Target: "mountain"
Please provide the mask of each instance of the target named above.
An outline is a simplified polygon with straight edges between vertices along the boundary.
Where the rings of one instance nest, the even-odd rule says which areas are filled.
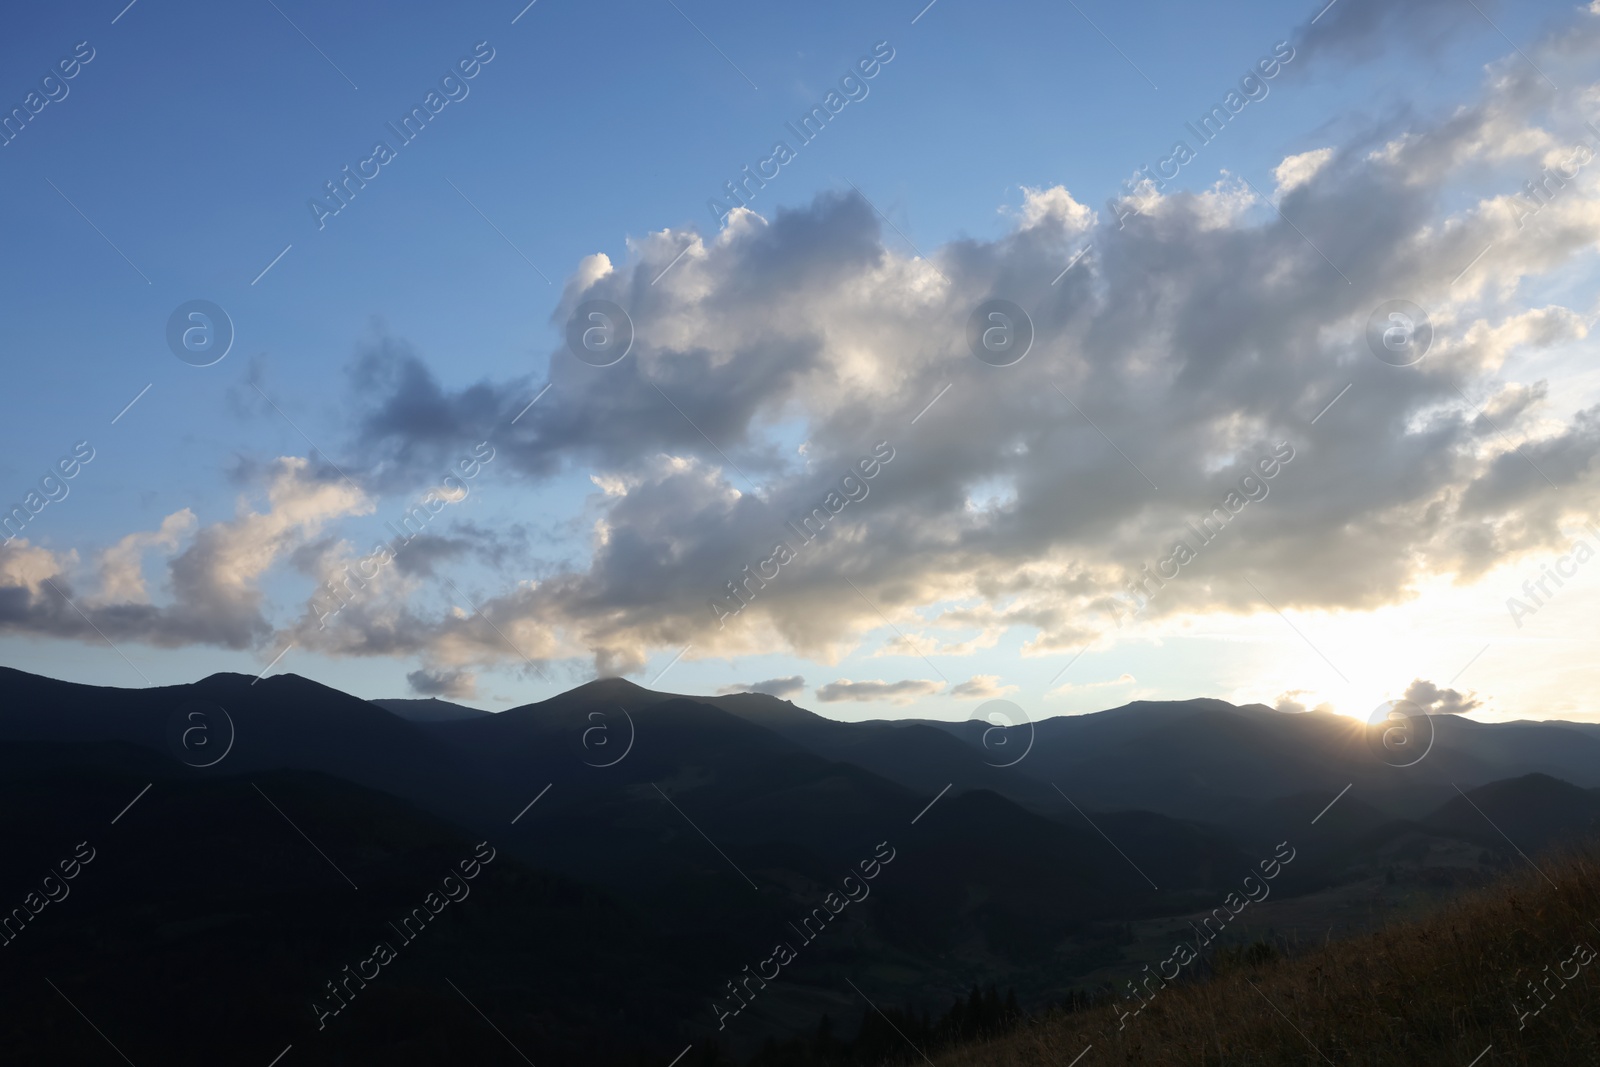
[[[1555,844],[1600,837],[1600,791],[1583,789],[1544,774],[1534,773],[1481,786],[1464,792],[1421,821],[1422,826],[1439,834],[1479,841],[1494,848],[1509,844],[1528,853],[1543,851]]]
[[[374,856],[348,821],[377,817],[348,790],[367,790],[470,837],[490,838],[504,855],[609,907],[652,936],[615,947],[625,991],[649,1000],[663,981],[691,1004],[666,1024],[640,1019],[615,1029],[619,1038],[664,1032],[692,1039],[716,1033],[714,1008],[730,977],[799,929],[873,857],[892,853],[866,898],[797,961],[730,1038],[735,1048],[763,1041],[782,1020],[850,1011],[851,991],[837,980],[837,966],[863,952],[898,961],[896,988],[916,997],[941,998],[971,974],[999,969],[1030,996],[1048,995],[1050,947],[1100,917],[1160,910],[1164,891],[1175,901],[1209,894],[1248,861],[1218,831],[1155,815],[1112,817],[1111,832],[1163,882],[1157,891],[1078,812],[1051,819],[963,781],[917,791],[856,764],[822,756],[778,732],[835,730],[802,710],[767,702],[654,694],[618,680],[602,681],[502,714],[417,722],[290,674],[256,682],[241,676],[213,676],[193,685],[137,691],[72,686],[11,672],[0,679],[11,690],[0,713],[0,762],[111,783],[104,799],[136,793],[137,778],[190,791],[214,816],[187,843],[199,855],[229,851],[212,839],[225,832],[223,795],[245,799],[293,846],[349,857]],[[211,745],[234,728],[226,757],[204,768],[183,765],[196,757],[171,732],[202,709]],[[326,863],[309,850],[289,869],[338,896],[345,876],[361,885],[362,862]],[[958,740],[919,727],[910,736],[932,740],[934,779],[974,762]],[[545,1039],[553,1049],[577,1043],[607,999],[598,997]],[[223,866],[237,892],[253,893],[277,883],[240,859]],[[629,945],[648,959],[693,960],[671,980],[629,955]],[[878,727],[866,747],[887,761],[889,728]],[[1038,909],[1049,900],[1066,907],[1033,932]],[[958,923],[939,918],[945,901],[963,901]],[[207,943],[192,950],[207,959],[233,950]],[[906,765],[910,778],[928,773],[915,756]],[[324,783],[301,795],[306,773]],[[552,919],[577,932],[584,919]]]
[[[0,890],[20,902],[78,841],[103,849],[107,861],[26,929],[29,966],[98,1006],[151,1062],[205,1062],[202,1044],[235,1041],[256,1021],[304,1029],[311,999],[451,855],[487,840],[498,853],[496,874],[417,951],[351,1003],[337,1039],[285,1037],[308,1062],[431,1062],[499,1062],[451,980],[498,1026],[547,1060],[667,1062],[687,1045],[714,1039],[726,1053],[748,1057],[768,1039],[862,1011],[847,975],[894,1002],[941,1010],[977,981],[1005,983],[1031,1006],[1058,999],[1138,962],[1151,932],[1214,907],[1283,842],[1299,854],[1273,891],[1291,928],[1313,933],[1392,882],[1402,904],[1476,884],[1517,857],[1496,826],[1529,852],[1596,829],[1600,799],[1587,758],[1600,737],[1559,724],[1440,721],[1429,757],[1411,769],[1383,765],[1360,723],[1215,701],[1144,703],[994,732],[986,723],[837,722],[764,694],[687,697],[608,678],[494,715],[439,701],[364,701],[298,676],[214,675],[191,684],[136,690],[83,686],[0,669],[0,798],[12,854]],[[52,989],[6,988],[67,1050],[79,1047]],[[164,992],[210,1008],[189,1039],[165,1033],[154,1003]],[[741,1000],[745,971],[774,957],[774,943],[794,949],[781,977]],[[209,989],[200,977],[234,958],[262,961],[236,989]],[[42,1049],[34,1028],[0,1031],[7,1048]],[[1546,766],[1569,767],[1578,785],[1547,774]]]
[[[1349,785],[1394,817],[1419,818],[1455,794],[1453,783],[1469,786],[1526,773],[1543,773],[1588,788],[1600,786],[1600,729],[1562,722],[1480,723],[1457,716],[1429,716],[1417,729],[1433,734],[1426,756],[1410,767],[1391,766],[1375,752],[1370,728],[1347,717],[1323,712],[1284,714],[1261,705],[1235,706],[1216,699],[1136,703],[1102,712],[1052,718],[1035,723],[1033,750],[1014,769],[1041,782],[1053,782],[1079,800],[1097,808],[1140,807],[1176,816],[1234,821],[1261,803],[1308,790],[1336,792]],[[983,726],[975,723],[931,723],[981,749]]]
[[[217,673],[192,684],[131,690],[66,683],[0,667],[0,689],[5,702],[0,718],[0,741],[122,741],[164,753],[200,774],[237,774],[271,770],[316,771],[417,802],[448,817],[473,817],[471,770],[440,747],[421,727],[365,701],[291,673],[259,680],[242,674]]]
[[[378,699],[370,702],[388,711],[412,722],[436,722],[478,718],[492,714],[482,710],[434,698],[420,699]]]
[[[0,831],[9,843],[0,899],[20,907],[31,893],[59,896],[8,936],[2,989],[10,1007],[0,1028],[9,1063],[117,1063],[107,1040],[134,1063],[269,1063],[291,1044],[294,1064],[521,1062],[476,1010],[481,1010],[539,1062],[620,1062],[656,1050],[653,1040],[698,1006],[688,991],[715,980],[690,957],[669,951],[653,925],[613,897],[514,859],[492,838],[480,840],[388,796],[311,771],[197,778],[130,745],[102,746],[91,768],[66,769],[55,742],[8,745],[12,755],[36,757],[36,769],[0,780]],[[620,987],[653,992],[619,1024],[613,1004]],[[357,974],[382,942],[396,957],[363,980]],[[47,877],[73,856],[87,857],[68,882]]]

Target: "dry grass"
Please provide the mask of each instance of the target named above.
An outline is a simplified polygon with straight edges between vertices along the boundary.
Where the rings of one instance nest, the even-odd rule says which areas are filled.
[[[1213,1067],[1333,1065],[1371,1067],[1468,1066],[1491,1045],[1476,1067],[1600,1064],[1600,957],[1565,984],[1551,977],[1549,1005],[1519,1030],[1519,1012],[1538,1007],[1526,983],[1555,975],[1579,943],[1600,948],[1600,848],[1582,853],[1538,861],[1544,875],[1530,871],[1458,900],[1432,917],[1257,966],[1232,966],[1210,980],[1165,987],[1119,1031],[1116,1007],[1137,1008],[1136,1002],[1044,1016],[1007,1037],[937,1055],[938,1067],[1009,1067],[1015,1065],[1065,1067],[1092,1045],[1077,1067],[1111,1064]]]

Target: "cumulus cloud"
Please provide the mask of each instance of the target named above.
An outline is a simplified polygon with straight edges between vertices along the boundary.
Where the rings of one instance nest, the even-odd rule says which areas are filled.
[[[608,298],[628,307],[637,331],[633,354],[612,368],[594,368],[558,351],[548,373],[563,402],[534,409],[502,449],[508,467],[538,479],[570,461],[600,466],[605,489],[588,564],[494,598],[485,608],[497,625],[528,624],[530,640],[553,655],[589,653],[601,669],[637,669],[654,649],[693,642],[701,654],[735,655],[778,647],[831,663],[887,617],[912,628],[880,649],[883,655],[956,653],[990,646],[1010,627],[1024,627],[1028,655],[1069,651],[1115,623],[1108,607],[1135,571],[1170,554],[1177,539],[1282,440],[1306,456],[1274,482],[1275,498],[1205,550],[1206,580],[1173,582],[1147,614],[1259,609],[1247,576],[1282,606],[1365,609],[1399,600],[1430,573],[1474,575],[1503,555],[1554,543],[1580,486],[1593,485],[1600,430],[1593,415],[1554,425],[1531,423],[1509,441],[1480,422],[1541,411],[1543,392],[1493,380],[1513,353],[1583,335],[1587,320],[1569,308],[1507,306],[1472,272],[1450,291],[1460,267],[1494,240],[1496,279],[1535,277],[1600,237],[1600,208],[1577,188],[1520,229],[1506,193],[1460,207],[1448,191],[1459,171],[1503,155],[1507,135],[1572,105],[1523,67],[1509,63],[1493,71],[1484,98],[1434,125],[1397,129],[1383,153],[1339,146],[1291,158],[1280,176],[1290,226],[1248,197],[1160,196],[1121,230],[1091,218],[1065,190],[1027,190],[1014,231],[994,241],[957,241],[924,260],[887,247],[870,206],[853,195],[829,196],[769,221],[747,212],[653,286],[648,285],[694,235],[657,233],[634,243],[627,266],[594,259],[568,284],[557,322],[581,299]],[[366,417],[365,443],[403,465],[417,448],[447,448],[535,393],[535,381],[446,391],[414,357],[391,353],[391,389]],[[1401,293],[1433,309],[1436,350],[1418,368],[1387,367],[1366,351],[1363,322],[1376,305]],[[965,320],[978,301],[999,293],[1029,309],[1037,331],[1032,353],[1014,368],[984,366],[966,351]],[[876,439],[892,442],[897,454],[827,536],[804,543],[785,522],[807,512]],[[505,655],[492,628],[439,620],[460,654]],[[802,418],[807,448],[782,447],[764,428]],[[751,578],[782,542],[804,561]],[[1091,230],[1097,254],[1051,285]],[[1313,434],[1308,422],[1348,382],[1351,392]],[[708,602],[735,607],[730,580],[751,603],[726,620]],[[913,426],[909,422],[948,383],[956,386]]]
[[[1273,170],[1279,199],[1285,194],[1309,182],[1334,156],[1334,148],[1326,147],[1287,157]]]
[[[849,679],[840,679],[817,688],[816,694],[819,700],[825,703],[838,702],[864,702],[885,701],[896,704],[907,704],[918,698],[935,694],[945,683],[931,680],[905,680],[894,682],[887,682],[879,680],[853,681]]]
[[[1463,714],[1482,706],[1483,702],[1474,696],[1464,694],[1454,689],[1441,689],[1433,683],[1419,678],[1413,681],[1404,693],[1404,698],[1418,705],[1426,714]]]
[[[136,603],[148,601],[143,572],[143,557],[146,551],[159,548],[175,552],[182,538],[193,531],[197,521],[192,511],[186,508],[166,517],[157,530],[131,533],[100,554],[100,600],[106,603]]]
[[[881,647],[885,656],[953,654],[991,647],[1014,630],[1025,655],[1054,655],[1185,615],[1292,608],[1365,611],[1405,600],[1431,578],[1472,581],[1497,562],[1566,544],[1562,525],[1592,518],[1600,482],[1600,408],[1561,414],[1544,385],[1513,380],[1516,357],[1584,337],[1591,313],[1534,299],[1600,241],[1600,205],[1588,173],[1540,206],[1518,192],[1556,145],[1577,138],[1596,74],[1598,17],[1585,14],[1528,55],[1561,77],[1557,90],[1518,56],[1491,66],[1480,96],[1431,120],[1410,117],[1286,159],[1277,176],[1282,216],[1238,180],[1198,193],[1145,191],[1122,225],[1064,188],[1025,189],[1008,233],[909,253],[858,194],[828,194],[768,219],[740,209],[715,236],[668,229],[631,240],[625,257],[587,256],[567,280],[550,322],[558,330],[581,301],[607,299],[628,309],[636,339],[625,360],[598,368],[557,349],[539,375],[447,387],[403,340],[377,338],[352,368],[355,471],[374,492],[429,483],[496,425],[495,478],[534,493],[559,474],[589,474],[597,491],[581,505],[581,544],[545,568],[506,571],[449,600],[418,585],[433,563],[472,550],[442,539],[322,628],[309,616],[279,628],[331,655],[412,656],[439,672],[529,661],[588,660],[599,674],[639,671],[654,652],[693,645],[692,659],[783,651],[835,665],[887,622],[900,632]],[[253,642],[267,632],[255,579],[287,546],[308,543],[322,518],[273,530],[246,518],[200,530],[169,570],[175,597],[205,606],[188,622],[131,600],[99,608],[118,634],[159,641]],[[1297,456],[1126,628],[1117,600],[1282,443]],[[0,610],[0,626],[85,637],[84,624],[37,582],[68,564],[0,556]],[[1376,360],[1365,344],[1365,322],[1381,302],[1402,298],[1424,306],[1434,325],[1434,346],[1422,363],[1401,369]],[[1326,49],[1444,17],[1440,4],[1342,0],[1316,26]],[[1035,327],[1031,352],[1016,366],[994,367],[972,357],[966,327],[978,304],[999,297],[1022,306]],[[881,443],[894,452],[844,508],[836,487]],[[814,538],[791,523],[825,505],[833,518]],[[328,498],[318,515],[355,514],[365,498]],[[338,538],[317,555],[313,571],[354,552]],[[834,700],[890,682],[825,685]],[[546,384],[551,394],[512,423]],[[1090,241],[1095,253],[1060,271]]]
[[[1281,694],[1275,699],[1274,706],[1275,710],[1288,714],[1305,714],[1308,710],[1320,712],[1333,712],[1332,705],[1326,702],[1319,703],[1314,707],[1309,707],[1303,698],[1311,694],[1308,690],[1291,690]]]
[[[265,642],[274,629],[266,614],[260,582],[270,569],[311,540],[331,521],[372,511],[371,498],[333,472],[314,469],[307,459],[285,456],[272,465],[265,510],[256,511],[248,498],[240,498],[235,518],[199,527],[187,509],[167,517],[157,530],[127,535],[100,555],[100,594],[78,603],[76,556],[61,556],[20,540],[0,547],[0,631],[42,633],[87,641],[126,640],[171,647],[196,644],[249,649]],[[139,564],[143,552],[160,546],[173,551],[192,529],[187,546],[167,560],[168,603],[155,604],[148,601]]]
[[[786,698],[804,690],[805,682],[802,676],[797,675],[744,684],[739,684],[721,688],[717,691],[719,695],[738,693],[759,693],[781,698]]]
[[[477,691],[475,674],[461,670],[436,671],[423,668],[407,673],[406,678],[413,691],[424,697],[440,697],[454,699],[465,699],[474,697]]]
[[[994,699],[1018,691],[1020,687],[1016,685],[1000,685],[1000,676],[991,674],[973,675],[969,680],[953,686],[946,695],[957,698],[976,699]]]
[[[1015,213],[1023,230],[1044,226],[1069,232],[1085,231],[1092,223],[1096,214],[1089,207],[1079,202],[1063,187],[1038,188],[1022,186],[1023,198],[1021,208]]]

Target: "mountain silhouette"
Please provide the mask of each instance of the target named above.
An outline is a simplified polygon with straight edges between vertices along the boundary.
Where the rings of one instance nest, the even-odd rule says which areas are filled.
[[[423,723],[479,718],[492,713],[436,698],[416,699],[403,699],[378,699],[370,702],[409,721]]]
[[[7,1024],[6,1043],[22,1061],[96,1056],[58,994],[77,1002],[139,1062],[209,1063],[244,1034],[282,1034],[236,1055],[268,1061],[289,1043],[298,1062],[519,1062],[485,1015],[530,1056],[601,1063],[666,1062],[686,1045],[713,1039],[735,1056],[822,1018],[855,1019],[865,1006],[842,976],[866,977],[886,1001],[940,1011],[978,980],[1002,982],[1032,1005],[1070,994],[1081,974],[1120,959],[1130,925],[1213,908],[1282,841],[1300,853],[1274,889],[1279,899],[1314,895],[1377,874],[1419,851],[1488,858],[1530,854],[1600,828],[1600,735],[1562,722],[1489,725],[1439,717],[1427,758],[1410,768],[1389,767],[1374,751],[1364,725],[1322,713],[1294,715],[1213,700],[1154,702],[995,730],[987,722],[838,722],[762,693],[703,697],[655,692],[613,677],[496,714],[437,700],[365,701],[299,676],[213,675],[190,684],[129,690],[68,683],[0,669],[0,791],[12,853],[0,889],[18,906],[80,842],[98,851],[64,898],[22,918],[7,945],[12,1018],[49,1018],[48,1027]],[[320,1030],[314,1004],[333,1005],[327,983],[372,952],[372,944],[482,841],[497,851],[480,884]],[[774,953],[774,943],[793,943],[795,958],[740,1011],[732,983]],[[163,1013],[171,997],[206,1009],[187,1026]],[[859,901],[863,864],[890,853]]]

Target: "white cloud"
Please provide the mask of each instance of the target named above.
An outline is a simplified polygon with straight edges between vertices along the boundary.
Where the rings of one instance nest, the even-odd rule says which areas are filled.
[[[896,704],[907,704],[918,698],[931,695],[942,689],[945,683],[931,680],[905,680],[894,682],[875,680],[855,682],[849,679],[840,679],[819,687],[816,691],[819,701],[826,703],[835,702],[864,702],[885,701]]]
[[[1022,186],[1023,202],[1016,214],[1019,220],[1019,228],[1025,230],[1045,225],[1070,233],[1088,230],[1095,218],[1095,213],[1087,206],[1079,202],[1063,187],[1038,188]]]
[[[1288,714],[1302,714],[1310,710],[1321,712],[1330,712],[1334,710],[1332,705],[1326,701],[1318,703],[1313,707],[1309,707],[1304,698],[1315,698],[1309,690],[1298,689],[1281,693],[1275,700],[1273,705],[1277,711]]]
[[[192,532],[198,522],[191,509],[185,508],[166,517],[156,531],[130,533],[100,555],[101,579],[100,601],[104,603],[148,603],[142,570],[143,553],[158,547],[174,553],[182,538]]]
[[[947,695],[957,698],[986,700],[1002,697],[1019,690],[1020,687],[1014,684],[1000,685],[1000,675],[990,674],[973,675],[968,681],[954,685]]]
[[[405,585],[347,610],[316,639],[328,654],[420,657],[433,671],[586,656],[601,673],[639,670],[656,651],[694,645],[696,656],[789,653],[835,664],[888,621],[906,633],[885,642],[886,654],[957,654],[992,648],[1015,629],[1025,656],[1076,652],[1097,636],[1121,640],[1190,615],[1263,613],[1262,592],[1284,611],[1368,612],[1412,598],[1430,581],[1474,581],[1499,561],[1563,544],[1562,525],[1593,516],[1600,486],[1600,410],[1588,396],[1551,411],[1560,383],[1516,379],[1520,357],[1584,339],[1589,316],[1550,301],[1600,239],[1600,198],[1578,181],[1530,217],[1509,191],[1473,200],[1485,171],[1534,175],[1559,132],[1580,125],[1597,55],[1594,19],[1585,15],[1532,57],[1558,52],[1567,89],[1553,90],[1517,56],[1491,67],[1480,96],[1445,114],[1288,157],[1274,174],[1294,206],[1291,226],[1238,181],[1150,198],[1120,227],[1062,187],[1024,190],[1010,233],[910,253],[860,196],[830,195],[768,219],[741,209],[713,239],[688,230],[655,232],[630,242],[626,259],[587,256],[564,285],[556,326],[584,299],[609,299],[628,308],[636,338],[628,359],[599,369],[556,350],[547,367],[561,403],[541,403],[509,427],[540,384],[524,380],[447,388],[400,345],[385,340],[356,371],[365,401],[351,415],[370,471],[428,479],[499,420],[497,475],[539,491],[552,476],[581,469],[600,490],[583,503],[587,544],[527,582],[511,575],[474,595],[483,615],[410,596]],[[125,611],[121,632],[160,641],[251,642],[265,633],[258,583],[266,568],[325,522],[371,508],[361,494],[298,470],[285,473],[307,497],[201,529],[170,570],[175,600],[206,606],[184,627],[163,613]],[[1109,605],[1282,441],[1299,457],[1123,630]],[[1423,305],[1435,326],[1435,349],[1418,365],[1397,369],[1373,358],[1363,333],[1376,306],[1400,297]],[[1025,307],[1034,324],[1033,350],[1015,367],[981,364],[969,351],[965,324],[980,303],[997,296]],[[821,538],[803,543],[786,523],[813,508],[880,441],[896,452]],[[1413,17],[1364,0],[1347,0],[1329,14],[1328,52]],[[29,594],[25,612],[0,606],[0,626],[84,636],[83,628]],[[837,682],[821,689],[835,699],[911,699],[936,682]],[[0,572],[28,590],[54,562],[0,551]],[[709,604],[745,580],[747,607],[724,620]],[[783,541],[799,557],[766,579],[748,579]],[[138,593],[125,566],[116,580],[129,600]],[[1095,253],[1060,273],[1088,240]]]
[[[74,608],[62,599],[72,595],[76,556],[60,557],[20,542],[0,547],[0,629],[16,632],[41,632],[88,641],[125,640],[167,646],[202,644],[249,649],[271,635],[259,586],[261,578],[287,554],[313,538],[328,522],[372,511],[371,499],[341,478],[326,478],[303,458],[285,457],[276,461],[267,486],[267,510],[255,511],[248,499],[239,499],[236,518],[197,528],[186,549],[169,558],[166,572],[172,600],[162,605],[149,604],[138,567],[140,553],[161,546],[172,552],[196,522],[186,509],[167,517],[157,531],[126,536],[100,554],[102,594],[97,601]],[[40,585],[49,578],[56,590]]]
[[[1330,146],[1287,157],[1275,168],[1274,173],[1279,197],[1310,181],[1333,157],[1334,151]]]

